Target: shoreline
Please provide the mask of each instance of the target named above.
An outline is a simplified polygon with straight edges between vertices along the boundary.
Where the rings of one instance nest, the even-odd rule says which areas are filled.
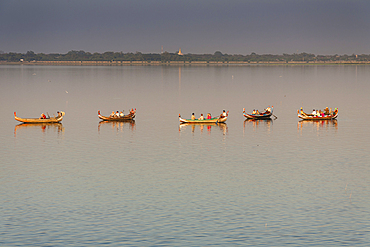
[[[29,62],[25,61],[21,62],[14,62],[0,61],[0,65],[55,65],[78,66],[93,66],[91,65],[100,66],[141,66],[242,66],[265,65],[285,65],[283,66],[292,65],[370,65],[370,61],[316,61],[300,62],[296,61],[284,62],[267,62],[247,62],[231,61],[227,62],[207,61],[170,61],[166,62],[156,61],[33,61]]]

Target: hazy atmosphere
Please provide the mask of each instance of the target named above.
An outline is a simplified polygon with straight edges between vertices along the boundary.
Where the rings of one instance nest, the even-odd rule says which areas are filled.
[[[344,1],[340,0],[330,1],[300,1],[251,0],[245,1],[224,1],[214,0],[196,1],[192,0],[184,1],[129,1],[125,0],[121,1],[49,1],[45,0],[25,1],[15,0],[13,1],[0,1],[0,51],[5,52],[65,53],[71,50],[82,50],[90,52],[120,51],[127,52],[160,53],[162,45],[164,51],[174,52],[181,48],[183,53],[213,53],[217,51],[230,54],[249,54],[253,52],[264,54],[300,53],[304,52],[316,54],[369,54],[370,22],[370,1]]]
[[[0,0],[0,246],[229,246],[370,246],[370,132],[368,126],[370,115],[364,113],[363,108],[370,105],[370,1],[351,0],[158,0]]]

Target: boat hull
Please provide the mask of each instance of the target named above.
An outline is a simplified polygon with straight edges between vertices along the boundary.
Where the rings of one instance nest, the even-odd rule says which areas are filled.
[[[179,117],[179,119],[180,123],[197,124],[204,124],[221,123],[225,123],[227,119],[227,117],[221,118],[216,118],[200,120],[182,119],[184,118]]]
[[[118,121],[122,122],[133,121],[136,115],[136,114],[131,115],[127,115],[123,117],[108,117],[100,115],[100,111],[98,111],[98,116],[101,120],[106,121]]]
[[[316,116],[309,114],[304,113],[302,109],[303,114],[302,112],[301,114],[299,110],[297,110],[297,114],[299,118],[303,120],[314,121],[329,120],[333,120],[337,118],[339,113],[338,110],[335,111],[333,115]]]
[[[242,114],[248,119],[262,120],[271,119],[272,113],[264,115],[255,115],[244,113]]]
[[[45,123],[58,123],[62,121],[64,114],[61,115],[63,116],[57,117],[51,117],[47,119],[29,118],[21,118],[16,116],[16,112],[14,112],[14,114],[15,120],[16,120],[23,123],[32,123],[36,124]]]
[[[271,117],[273,114],[273,107],[271,107],[271,112],[267,113],[255,114],[251,114],[245,113],[244,107],[243,110],[243,116],[247,118],[248,119],[253,119],[260,120],[258,119],[262,120],[271,119]]]
[[[338,112],[336,115],[330,116],[318,117],[320,116],[304,116],[300,114],[298,114],[298,117],[302,119],[303,120],[314,121],[329,120],[333,120],[337,118],[338,116]]]

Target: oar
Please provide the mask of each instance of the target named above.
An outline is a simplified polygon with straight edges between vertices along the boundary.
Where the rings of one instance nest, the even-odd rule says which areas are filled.
[[[277,118],[277,116],[273,114],[271,114],[275,117],[275,121]]]

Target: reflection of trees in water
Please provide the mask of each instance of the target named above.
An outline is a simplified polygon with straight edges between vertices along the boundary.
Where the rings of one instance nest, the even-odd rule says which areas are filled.
[[[23,124],[16,125],[14,130],[14,134],[15,138],[18,132],[18,135],[21,130],[29,129],[36,130],[41,130],[41,133],[46,133],[52,130],[58,132],[56,133],[61,134],[64,132],[64,128],[62,124],[60,123],[21,123]]]
[[[212,129],[218,129],[225,135],[226,135],[228,131],[227,124],[225,123],[210,123],[206,124],[206,123],[201,124],[193,123],[184,123],[179,125],[179,132],[184,131],[185,131],[188,126],[190,127],[192,132],[195,133],[195,131],[199,129],[201,134],[202,133],[205,132],[205,131],[210,134]]]
[[[329,129],[334,128],[336,131],[338,128],[338,122],[335,118],[334,120],[329,120],[311,121],[305,121],[303,120],[298,122],[297,129],[298,131],[302,131],[304,127],[305,128],[309,128],[309,127],[313,128],[317,130]]]
[[[113,130],[119,132],[123,132],[125,126],[129,128],[132,131],[136,130],[136,124],[134,120],[132,121],[128,121],[124,122],[120,121],[103,121],[99,122],[98,128],[98,132],[100,132],[101,127],[104,126],[110,127]]]

